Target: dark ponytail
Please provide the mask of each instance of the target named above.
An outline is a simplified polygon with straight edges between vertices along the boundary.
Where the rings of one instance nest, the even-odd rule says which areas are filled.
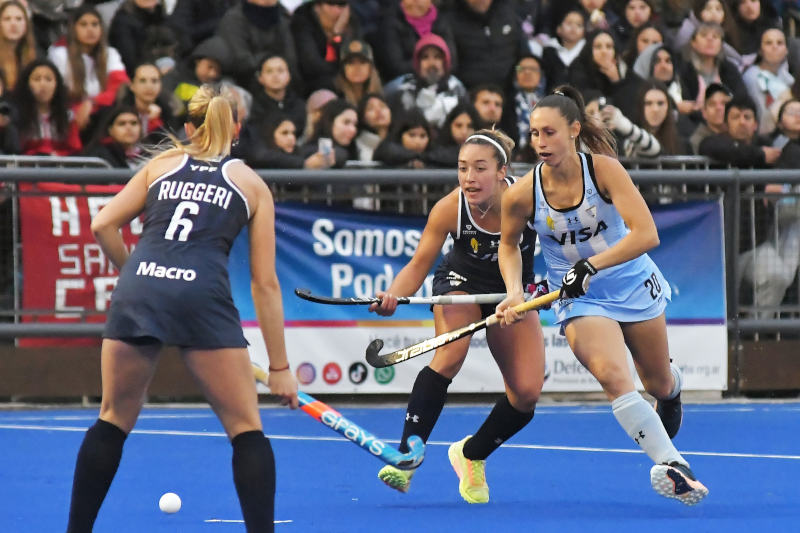
[[[591,153],[600,154],[616,157],[616,140],[612,132],[592,119],[586,116],[584,100],[580,92],[570,85],[560,85],[552,93],[538,102],[534,108],[548,107],[557,109],[566,120],[569,125],[576,121],[581,125],[580,135],[575,140],[576,151],[581,149],[581,141]]]

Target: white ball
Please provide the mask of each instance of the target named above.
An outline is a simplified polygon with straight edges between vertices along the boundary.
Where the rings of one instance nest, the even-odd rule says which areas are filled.
[[[180,497],[176,494],[172,492],[167,492],[160,497],[159,503],[159,507],[162,512],[171,514],[179,511],[181,507],[182,503]]]

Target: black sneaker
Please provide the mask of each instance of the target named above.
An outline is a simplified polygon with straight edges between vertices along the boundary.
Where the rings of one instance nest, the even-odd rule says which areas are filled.
[[[655,409],[670,439],[673,439],[680,429],[682,421],[682,404],[679,392],[673,400],[656,400]]]
[[[702,483],[697,480],[688,466],[677,462],[652,466],[650,474],[652,487],[661,496],[676,499],[687,505],[694,505],[707,496],[709,491]]]

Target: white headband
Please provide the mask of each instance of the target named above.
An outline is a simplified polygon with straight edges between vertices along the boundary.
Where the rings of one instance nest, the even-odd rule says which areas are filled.
[[[502,156],[503,160],[503,165],[507,165],[507,156],[505,151],[503,147],[495,140],[485,135],[481,134],[475,134],[467,138],[464,142],[464,144],[469,143],[470,140],[477,139],[484,140],[495,146]]]

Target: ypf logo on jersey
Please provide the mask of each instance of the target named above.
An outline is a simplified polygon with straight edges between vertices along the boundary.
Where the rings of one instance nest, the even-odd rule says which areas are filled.
[[[322,376],[324,381],[328,384],[332,385],[340,381],[342,377],[342,371],[339,365],[334,362],[330,362],[323,367]]]
[[[202,165],[191,164],[190,166],[192,171],[208,172],[212,172],[216,171],[218,167],[214,166]]]

